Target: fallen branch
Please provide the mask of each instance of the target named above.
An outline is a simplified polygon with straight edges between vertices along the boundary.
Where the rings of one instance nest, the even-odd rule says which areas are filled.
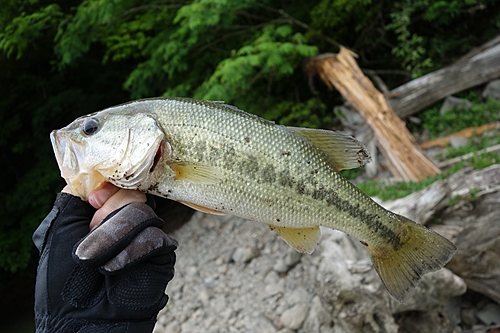
[[[500,37],[496,39],[479,48],[480,52],[471,57],[439,70],[418,78],[396,88],[391,91],[391,96],[395,96],[387,101],[401,118],[405,118],[418,112],[448,96],[494,79],[500,77]]]
[[[383,94],[378,91],[371,82],[362,72],[354,58],[355,54],[342,47],[338,54],[325,54],[317,56],[311,59],[306,66],[309,73],[317,73],[329,87],[335,87],[349,103],[361,116],[372,129],[377,140],[378,147],[387,159],[389,169],[395,177],[407,181],[417,181],[441,172],[422,151],[402,120],[398,117],[387,103]]]
[[[470,127],[457,132],[451,134],[443,138],[427,141],[421,144],[420,147],[424,149],[436,146],[445,147],[450,142],[450,138],[453,137],[465,138],[469,138],[475,135],[479,135],[486,131],[497,128],[500,126],[497,122],[492,124],[487,124],[475,127]]]
[[[479,151],[470,153],[454,158],[438,163],[437,166],[441,169],[443,169],[451,166],[461,161],[464,161],[472,158],[475,156],[480,155],[485,153],[496,152],[500,152],[500,144],[480,150]]]

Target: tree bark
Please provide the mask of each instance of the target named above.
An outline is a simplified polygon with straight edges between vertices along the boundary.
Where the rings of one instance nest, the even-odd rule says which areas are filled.
[[[313,73],[317,73],[328,86],[336,88],[349,103],[353,109],[359,113],[373,130],[378,142],[378,147],[387,159],[389,169],[395,177],[407,181],[417,181],[441,172],[430,159],[426,157],[407,128],[405,124],[387,103],[383,94],[379,92],[368,78],[364,75],[354,59],[355,54],[342,47],[338,54],[325,54],[312,58],[307,65],[307,70]]]
[[[468,56],[464,57],[454,64],[411,81],[392,90],[387,94],[394,97],[387,100],[399,117],[404,118],[414,114],[448,96],[500,77],[500,38],[496,38],[477,49],[482,51],[471,57]]]

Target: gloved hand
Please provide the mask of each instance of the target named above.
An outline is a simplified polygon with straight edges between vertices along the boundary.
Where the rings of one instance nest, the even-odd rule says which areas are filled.
[[[167,284],[173,277],[174,272],[176,241],[165,234],[159,228],[163,225],[163,221],[157,217],[151,207],[143,203],[133,202],[116,210],[105,218],[103,222],[89,233],[89,224],[96,211],[92,206],[67,193],[60,193],[52,210],[34,233],[33,240],[40,253],[40,258],[36,282],[35,301],[36,333],[81,333],[108,332],[119,333],[152,332],[157,314],[166,304],[169,298],[164,293]]]

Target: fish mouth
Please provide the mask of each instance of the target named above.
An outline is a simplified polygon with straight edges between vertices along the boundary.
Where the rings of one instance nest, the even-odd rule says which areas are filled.
[[[73,146],[70,141],[67,137],[65,133],[59,130],[55,130],[50,133],[50,138],[57,163],[61,172],[61,176],[67,180],[72,177],[76,176],[78,172],[79,166],[78,155],[79,157],[78,151],[72,150]]]
[[[83,152],[82,148],[78,144],[74,144],[64,131],[58,130],[51,131],[50,138],[57,163],[59,167],[61,176],[70,187],[73,194],[86,201],[90,192],[99,186],[105,180],[103,176],[94,170],[88,170],[84,169],[82,164]]]

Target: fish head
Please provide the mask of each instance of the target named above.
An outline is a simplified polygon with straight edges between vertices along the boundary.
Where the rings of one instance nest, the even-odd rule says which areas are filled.
[[[53,148],[62,176],[66,181],[74,194],[86,201],[91,192],[104,182],[110,182],[121,188],[136,189],[142,188],[156,165],[167,144],[163,142],[164,134],[152,113],[127,112],[122,109],[108,109],[103,111],[80,117],[64,128],[52,132],[50,136]]]

